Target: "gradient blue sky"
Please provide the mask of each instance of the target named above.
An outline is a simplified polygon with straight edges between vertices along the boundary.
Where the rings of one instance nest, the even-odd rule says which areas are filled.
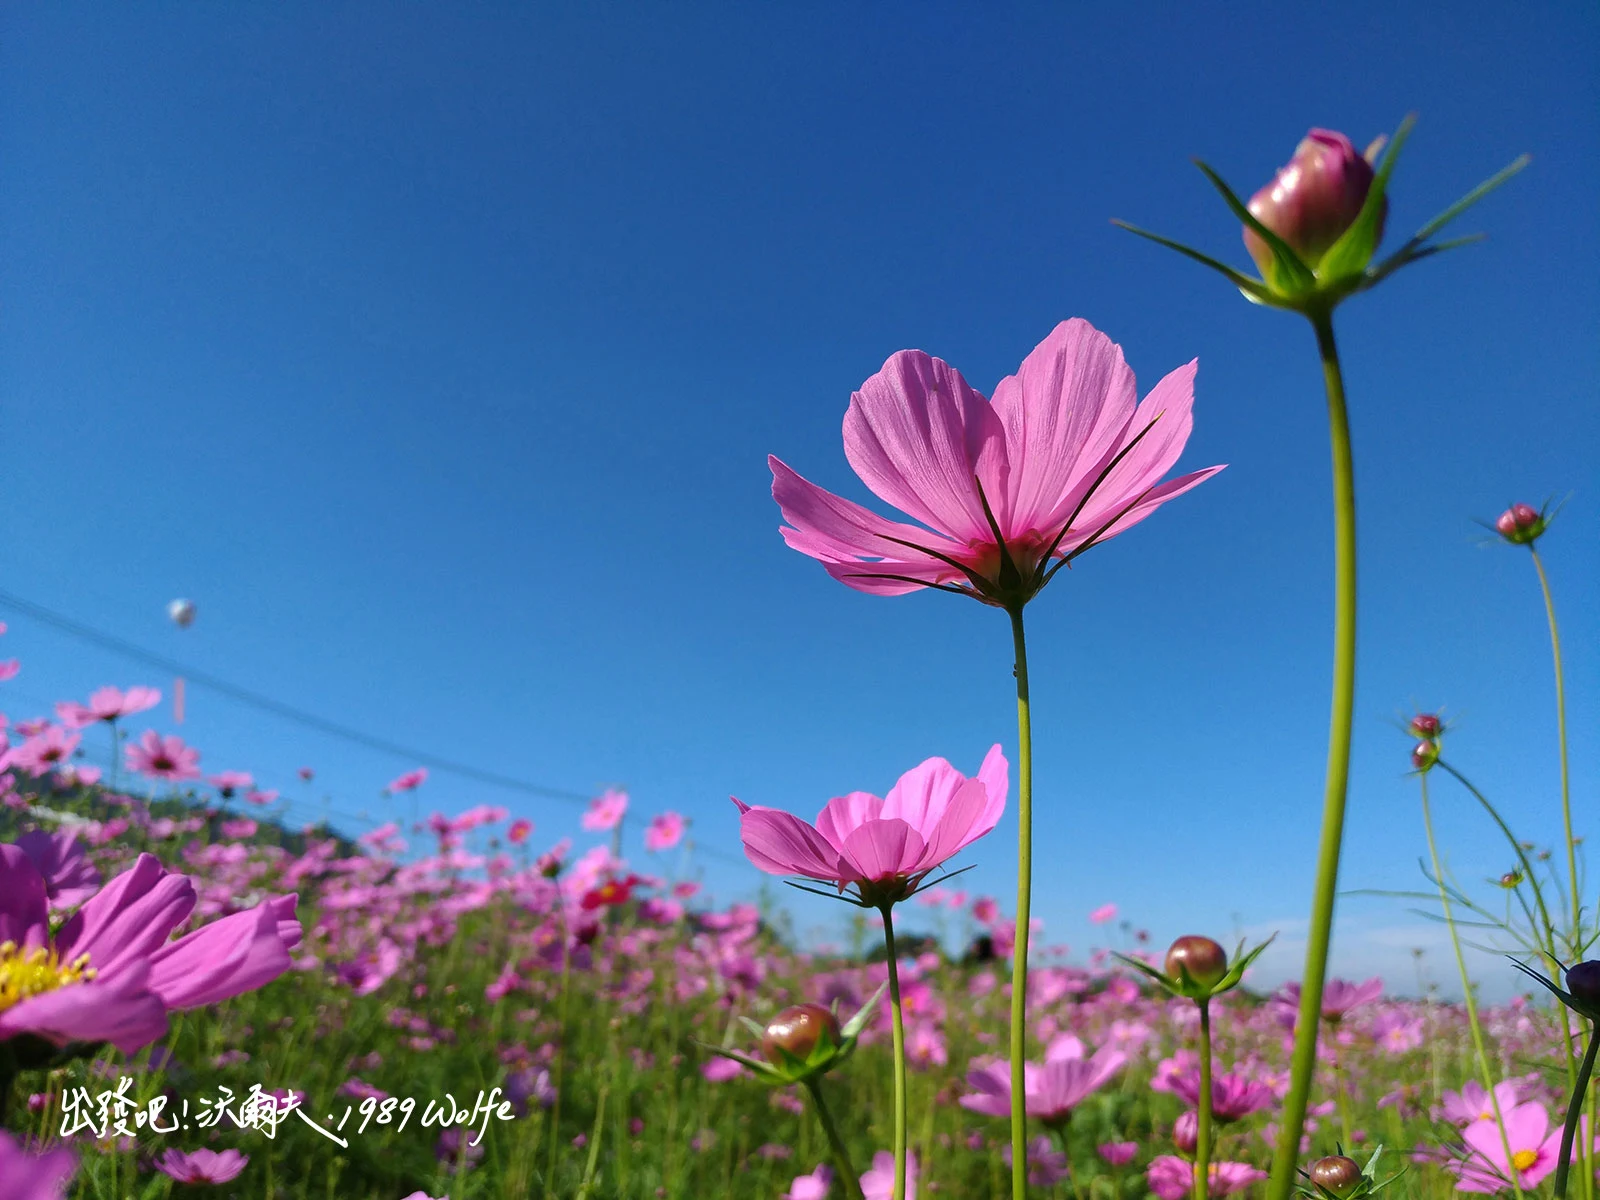
[[[1462,221],[1491,240],[1413,269],[1340,313],[1360,478],[1363,612],[1346,886],[1416,887],[1423,840],[1398,714],[1441,704],[1461,722],[1448,748],[1532,839],[1559,835],[1549,647],[1527,554],[1483,545],[1477,525],[1515,499],[1571,498],[1546,546],[1568,641],[1575,807],[1586,830],[1595,818],[1599,273],[1600,20],[1591,6],[1346,4],[1335,21],[1301,5],[1175,6],[752,5],[11,7],[0,20],[0,354],[3,586],[96,626],[331,718],[563,789],[626,785],[639,815],[679,808],[704,846],[738,854],[731,794],[812,814],[830,794],[877,790],[932,753],[972,770],[993,741],[1015,749],[1009,638],[1001,613],[944,595],[879,600],[848,591],[780,542],[765,454],[861,500],[838,436],[849,394],[897,348],[925,348],[988,392],[1059,319],[1080,314],[1121,342],[1143,388],[1198,355],[1197,424],[1183,463],[1230,469],[1066,573],[1030,608],[1037,742],[1039,913],[1050,939],[1088,948],[1087,911],[1110,899],[1160,943],[1181,932],[1284,929],[1267,971],[1295,974],[1322,794],[1331,617],[1327,437],[1312,335],[1299,319],[1254,309],[1211,274],[1109,225],[1118,216],[1244,261],[1236,225],[1188,159],[1201,155],[1246,193],[1266,180],[1312,124],[1367,140],[1415,109],[1421,118],[1393,186],[1389,245],[1524,150],[1534,166]],[[185,727],[211,769],[245,767],[291,795],[303,761],[321,773],[302,809],[389,814],[378,789],[410,764],[326,739],[195,690]],[[16,717],[104,682],[171,682],[15,614],[0,613],[25,671],[0,696]],[[1339,968],[1412,980],[1411,945],[1448,985],[1436,933],[1393,901],[1351,899],[1342,906]],[[1511,865],[1461,793],[1442,785],[1438,821],[1454,867],[1469,884]],[[420,797],[426,808],[500,801],[537,821],[541,841],[577,831],[577,811],[434,775]],[[1016,827],[1011,816],[972,853],[971,887],[1009,897]],[[762,878],[735,859],[699,860],[718,899],[755,896]],[[785,898],[803,930],[836,927],[841,910],[797,894]],[[162,611],[176,594],[199,601],[196,627],[180,634]]]

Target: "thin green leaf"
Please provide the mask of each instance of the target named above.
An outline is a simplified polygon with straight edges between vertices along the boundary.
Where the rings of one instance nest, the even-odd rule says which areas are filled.
[[[1422,227],[1411,240],[1412,244],[1420,244],[1477,202],[1525,168],[1531,161],[1531,155],[1523,154],[1505,168],[1476,187]]]
[[[1176,241],[1143,229],[1114,218],[1112,224],[1174,250],[1221,273],[1242,290],[1270,303],[1273,295],[1264,282],[1244,274],[1214,258]]]
[[[1266,242],[1272,251],[1287,291],[1296,292],[1308,290],[1314,286],[1315,280],[1311,269],[1285,241],[1259,221],[1214,170],[1197,158],[1195,163],[1220,193],[1236,216]]]

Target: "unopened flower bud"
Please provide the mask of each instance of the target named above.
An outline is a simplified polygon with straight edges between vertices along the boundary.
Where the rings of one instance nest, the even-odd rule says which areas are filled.
[[[1548,522],[1540,511],[1525,503],[1516,503],[1501,514],[1496,522],[1496,528],[1503,538],[1514,544],[1531,544],[1546,530]]]
[[[1173,1138],[1175,1145],[1183,1154],[1194,1154],[1198,1144],[1198,1117],[1195,1111],[1187,1110],[1178,1117],[1174,1125]]]
[[[1440,750],[1437,742],[1431,739],[1419,742],[1412,751],[1411,759],[1413,767],[1421,772],[1429,769],[1438,761]]]
[[[1274,181],[1256,193],[1247,206],[1252,215],[1291,247],[1313,269],[1358,217],[1374,178],[1374,169],[1343,133],[1313,128],[1297,149],[1291,161],[1277,172]],[[1265,241],[1247,226],[1244,231],[1244,243],[1265,277],[1270,279],[1274,255]],[[1381,237],[1388,199],[1379,214],[1374,245]]]
[[[1600,1004],[1600,961],[1588,960],[1576,964],[1567,970],[1566,975],[1567,990],[1577,999],[1589,1004]]]
[[[1227,958],[1222,946],[1212,939],[1199,935],[1187,935],[1174,940],[1165,959],[1165,972],[1170,978],[1179,979],[1185,971],[1191,980],[1202,987],[1209,988],[1221,981],[1227,970]]]
[[[1337,1196],[1343,1197],[1351,1194],[1359,1187],[1363,1179],[1362,1170],[1358,1163],[1347,1157],[1336,1155],[1322,1158],[1313,1163],[1309,1172],[1312,1181]]]
[[[1411,735],[1420,739],[1433,739],[1438,737],[1442,729],[1442,722],[1436,714],[1426,713],[1419,713],[1413,717],[1409,724],[1408,729]]]
[[[835,1045],[841,1041],[841,1029],[837,1019],[829,1008],[812,1002],[784,1008],[767,1026],[762,1041],[762,1052],[769,1062],[781,1066],[784,1062],[781,1050],[800,1060],[806,1060],[825,1033]]]
[[[1508,890],[1515,889],[1523,880],[1523,876],[1520,871],[1513,870],[1505,873],[1499,878],[1498,882],[1499,886]]]

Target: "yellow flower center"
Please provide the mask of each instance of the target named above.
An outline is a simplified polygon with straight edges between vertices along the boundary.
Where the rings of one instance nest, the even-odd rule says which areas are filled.
[[[1536,1161],[1538,1156],[1536,1150],[1524,1149],[1515,1152],[1512,1156],[1512,1164],[1518,1172],[1526,1171],[1532,1167]]]
[[[0,1011],[5,1011],[21,1001],[72,984],[95,979],[96,971],[88,966],[89,954],[84,954],[66,964],[61,961],[56,951],[42,947],[20,950],[13,941],[0,942]]]

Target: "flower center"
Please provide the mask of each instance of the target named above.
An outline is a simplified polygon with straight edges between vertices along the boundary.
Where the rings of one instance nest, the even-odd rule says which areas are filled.
[[[1515,1152],[1512,1156],[1512,1165],[1520,1172],[1529,1170],[1535,1163],[1538,1156],[1536,1150],[1524,1149]]]
[[[20,949],[11,941],[0,943],[0,1011],[6,1010],[23,1000],[73,984],[95,979],[96,971],[88,966],[89,956],[84,954],[68,963],[61,962],[56,952],[48,948]]]

